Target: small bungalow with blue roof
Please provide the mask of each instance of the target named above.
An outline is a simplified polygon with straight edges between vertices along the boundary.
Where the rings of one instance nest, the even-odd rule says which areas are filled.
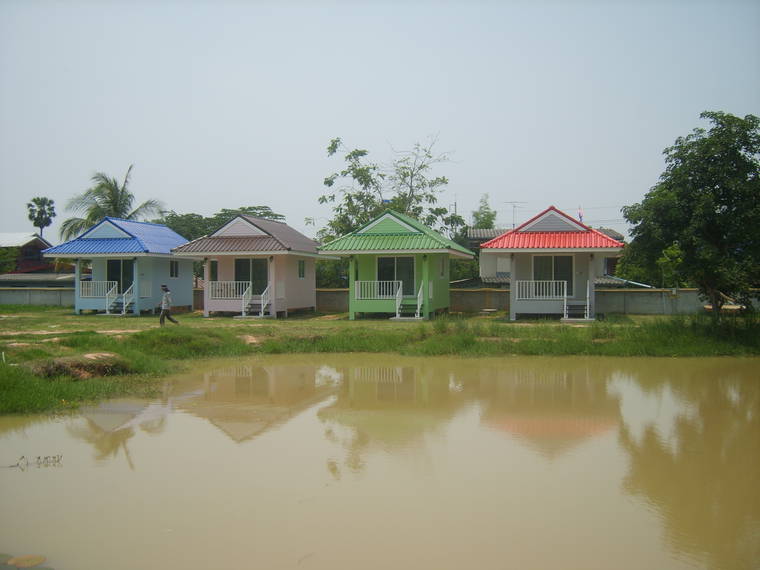
[[[193,259],[176,259],[171,254],[171,249],[186,243],[186,239],[164,225],[107,217],[76,238],[43,251],[44,257],[73,259],[75,266],[75,311],[78,315],[83,310],[103,311],[108,314],[122,314],[131,313],[137,315],[146,310],[155,311],[160,305],[162,293],[160,286],[166,283],[172,294],[173,305],[192,307]],[[82,280],[82,265],[88,259],[91,263],[91,280]]]

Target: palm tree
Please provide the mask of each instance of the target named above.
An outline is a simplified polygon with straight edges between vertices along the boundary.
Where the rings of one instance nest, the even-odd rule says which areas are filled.
[[[131,220],[135,220],[160,213],[163,208],[163,204],[155,200],[147,200],[132,210],[134,196],[127,188],[133,165],[130,165],[121,186],[115,178],[110,178],[102,172],[96,172],[91,179],[94,185],[82,194],[74,197],[66,205],[67,210],[84,215],[84,217],[70,218],[63,222],[60,233],[62,239],[67,240],[72,238],[100,222],[106,216]]]
[[[54,205],[54,201],[46,197],[35,197],[27,204],[28,212],[28,219],[32,222],[34,227],[40,228],[40,237],[42,237],[44,228],[52,225],[52,218],[56,216]]]

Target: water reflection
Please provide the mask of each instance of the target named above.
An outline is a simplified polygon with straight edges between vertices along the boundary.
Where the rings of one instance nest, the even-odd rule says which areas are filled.
[[[760,387],[757,382],[756,363],[748,362],[741,368],[727,368],[725,362],[712,361],[699,368],[671,365],[658,368],[658,374],[642,374],[640,370],[628,370],[619,380],[623,391],[628,382],[657,403],[671,393],[677,398],[679,406],[669,419],[670,425],[663,429],[661,423],[649,421],[639,426],[625,424],[620,429],[620,444],[629,456],[630,468],[623,484],[626,493],[645,498],[662,517],[668,542],[675,551],[706,557],[711,568],[755,568],[760,559]]]
[[[415,446],[424,436],[440,429],[448,422],[464,401],[455,386],[451,385],[444,371],[433,365],[427,366],[408,362],[404,365],[392,366],[340,366],[335,368],[337,375],[341,380],[337,397],[333,403],[319,410],[318,416],[327,426],[325,434],[328,439],[341,442],[348,452],[344,462],[350,470],[359,471],[365,467],[364,454],[374,448],[396,450]],[[328,469],[334,477],[339,478],[339,468],[336,460],[332,459],[327,462]],[[348,428],[348,436],[342,436],[335,432],[338,427]]]
[[[427,566],[439,568],[752,568],[760,558],[760,393],[757,359],[627,359],[581,358],[429,359],[358,355],[275,356],[215,364],[171,379],[155,401],[120,399],[83,409],[80,417],[58,420],[33,417],[0,418],[0,457],[63,453],[72,469],[21,474],[16,470],[0,470],[0,500],[13,519],[0,517],[0,535],[17,544],[36,532],[43,543],[56,543],[71,568],[177,567],[176,552],[187,553],[182,563],[192,568],[197,561],[232,567],[244,558],[264,568],[308,566],[315,568],[399,567],[425,553]],[[123,536],[80,508],[92,504],[107,504],[115,519],[126,515],[136,539],[123,549]],[[97,536],[93,547],[103,551],[98,564],[76,559],[77,532]],[[55,510],[55,518],[26,516],[31,504]],[[395,548],[376,551],[377,532]],[[126,559],[105,564],[112,552],[126,552]],[[88,472],[93,463],[111,468]]]
[[[597,363],[580,360],[549,360],[538,367],[520,367],[490,368],[480,371],[476,378],[462,380],[466,386],[469,382],[483,402],[483,422],[490,427],[514,436],[546,457],[552,458],[595,436],[609,432],[618,426],[620,419],[619,398],[610,394],[607,388],[609,372],[599,370]]]
[[[297,365],[263,366],[241,365],[204,372],[197,397],[186,399],[179,405],[180,409],[207,420],[237,443],[247,441],[287,421],[305,409],[328,396],[333,390],[331,378],[312,365]]]

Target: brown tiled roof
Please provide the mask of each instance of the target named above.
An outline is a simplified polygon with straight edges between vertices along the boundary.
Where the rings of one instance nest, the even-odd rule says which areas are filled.
[[[288,249],[312,253],[316,253],[317,243],[284,223],[246,215],[240,215],[245,219],[263,231],[269,234],[280,242],[284,246]]]
[[[317,243],[284,223],[245,215],[241,215],[239,216],[270,235],[232,236],[204,236],[173,249],[174,253],[185,254],[239,253],[247,253],[288,251],[317,254]]]

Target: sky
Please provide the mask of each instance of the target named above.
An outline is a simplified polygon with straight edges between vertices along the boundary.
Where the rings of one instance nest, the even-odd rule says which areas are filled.
[[[698,116],[704,110],[760,115],[760,1],[474,1],[190,2],[0,0],[0,232],[36,231],[27,218],[26,202],[37,195],[54,199],[58,216],[43,235],[56,244],[61,222],[74,214],[65,210],[66,201],[90,187],[90,177],[97,171],[122,179],[131,163],[134,167],[129,187],[138,202],[156,198],[176,212],[211,215],[221,209],[263,204],[286,216],[287,223],[310,236],[331,217],[330,206],[318,204],[323,178],[342,167],[342,156],[327,157],[326,148],[332,138],[341,137],[347,147],[368,149],[370,160],[388,164],[396,152],[436,138],[435,149],[451,158],[433,170],[450,181],[439,202],[469,219],[484,193],[497,213],[497,226],[511,228],[551,205],[576,216],[581,206],[586,224],[628,230],[619,208],[641,201],[665,169],[662,151],[695,128],[710,126]]]

